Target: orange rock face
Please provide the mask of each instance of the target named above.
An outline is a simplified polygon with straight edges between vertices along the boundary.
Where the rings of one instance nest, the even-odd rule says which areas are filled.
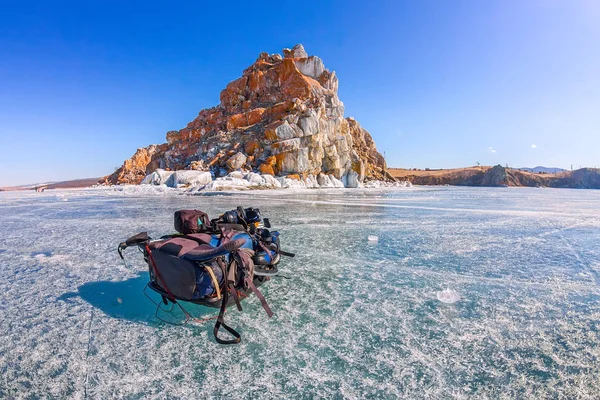
[[[152,145],[145,148],[138,149],[134,155],[129,159],[125,161],[123,166],[115,171],[114,173],[102,179],[100,183],[109,184],[139,184],[147,174],[147,170],[154,170],[161,167],[160,157],[167,147],[166,145],[156,146],[158,145]]]
[[[228,130],[232,130],[238,128],[250,126],[255,124],[261,121],[262,117],[266,110],[265,108],[257,108],[250,111],[233,115],[228,117],[227,128]]]
[[[284,55],[261,53],[255,63],[245,70],[241,77],[229,83],[220,95],[221,105],[200,111],[197,117],[181,130],[167,132],[166,144],[139,149],[118,171],[103,180],[108,183],[138,183],[156,168],[171,169],[210,168],[216,176],[224,175],[234,168],[253,169],[265,174],[302,176],[321,173],[331,174],[345,182],[354,182],[366,179],[386,179],[385,160],[377,151],[370,134],[352,119],[344,118],[344,106],[337,96],[338,82],[336,74],[326,69],[318,57],[308,55],[300,44],[291,49],[284,49]],[[235,153],[235,162],[229,161]]]
[[[260,145],[258,141],[254,140],[247,142],[244,148],[245,152],[250,156],[254,155],[254,154],[260,147]]]
[[[276,157],[274,156],[270,156],[259,166],[259,170],[262,174],[266,174],[275,175],[275,170],[274,168],[276,164]]]

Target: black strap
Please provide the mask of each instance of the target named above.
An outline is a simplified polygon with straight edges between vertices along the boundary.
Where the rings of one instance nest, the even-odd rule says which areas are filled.
[[[214,336],[216,340],[219,344],[236,344],[241,342],[241,335],[236,331],[225,323],[223,317],[225,311],[227,306],[228,301],[227,278],[227,268],[225,264],[221,258],[217,258],[217,262],[221,268],[223,272],[224,277],[222,290],[223,296],[221,300],[221,305],[219,314],[213,330]],[[231,334],[236,339],[225,340],[218,337],[218,333],[221,326]]]
[[[291,257],[295,257],[295,254],[293,253],[288,252],[280,250],[279,249],[279,254],[280,254],[284,256]]]
[[[216,341],[220,344],[237,344],[241,342],[241,335],[236,331],[232,328],[224,323],[222,316],[219,316],[215,325],[213,331]],[[229,340],[220,339],[218,336],[218,332],[221,326],[236,338]]]

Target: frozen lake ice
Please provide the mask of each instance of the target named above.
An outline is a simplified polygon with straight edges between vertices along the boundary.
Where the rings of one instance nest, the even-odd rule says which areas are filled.
[[[138,188],[0,193],[0,398],[199,398],[203,397],[254,398],[449,398],[600,398],[600,191],[509,188],[417,187],[392,190],[324,190],[244,192],[209,196],[189,196],[166,190],[160,193]],[[141,292],[149,277],[140,255],[128,249],[129,269],[122,264],[116,253],[117,243],[142,230],[155,237],[173,232],[173,211],[193,207],[215,216],[238,205],[257,207],[282,234],[282,249],[297,253],[295,259],[283,258],[279,271],[293,279],[274,279],[261,288],[276,316],[268,320],[255,296],[244,301],[244,311],[229,310],[226,321],[243,335],[241,345],[219,346],[212,336],[213,322],[174,328],[155,319],[153,306]],[[461,295],[453,305],[440,301],[436,295],[448,288]],[[216,315],[216,310],[194,308],[202,316]]]

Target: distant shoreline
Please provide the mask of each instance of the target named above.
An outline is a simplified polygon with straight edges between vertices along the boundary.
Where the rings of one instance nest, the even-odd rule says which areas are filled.
[[[493,166],[475,166],[451,169],[411,169],[389,168],[388,172],[397,179],[410,181],[413,185],[436,185],[469,186],[498,187],[506,186],[513,187],[538,187],[592,189],[600,189],[600,169],[590,168],[584,168],[572,171],[565,171],[554,173],[534,173],[515,168],[507,168],[500,165]]]
[[[448,169],[416,169],[388,168],[389,174],[396,179],[410,182],[414,185],[431,186],[465,186],[500,187],[504,186],[515,187],[538,187],[561,188],[600,189],[600,169],[590,168],[583,168],[578,170],[553,173],[535,173],[513,168],[506,168],[499,165],[493,167],[489,166],[476,166]],[[66,181],[28,185],[0,187],[0,191],[16,191],[58,189],[85,188],[97,185],[101,178],[86,178]]]
[[[100,178],[85,178],[83,179],[77,179],[73,180],[56,182],[35,184],[23,185],[0,187],[0,191],[19,191],[34,190],[43,191],[47,189],[58,189],[81,188],[91,187],[97,184]]]

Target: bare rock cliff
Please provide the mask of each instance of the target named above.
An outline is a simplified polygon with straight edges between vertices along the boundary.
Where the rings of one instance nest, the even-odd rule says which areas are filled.
[[[387,172],[385,160],[377,150],[371,135],[352,118],[344,118],[344,106],[338,97],[338,81],[335,72],[327,70],[319,57],[308,55],[301,44],[291,49],[283,49],[283,55],[262,53],[254,63],[244,71],[241,77],[229,83],[221,93],[219,106],[200,111],[199,115],[183,129],[167,132],[165,145],[153,145],[140,149],[113,174],[102,179],[102,182],[111,184],[132,183],[136,184],[157,168],[172,170],[189,169],[211,171],[214,177],[223,176],[235,170],[253,171],[271,175],[303,178],[325,174],[333,175],[347,186],[353,187],[366,179],[395,180]]]

